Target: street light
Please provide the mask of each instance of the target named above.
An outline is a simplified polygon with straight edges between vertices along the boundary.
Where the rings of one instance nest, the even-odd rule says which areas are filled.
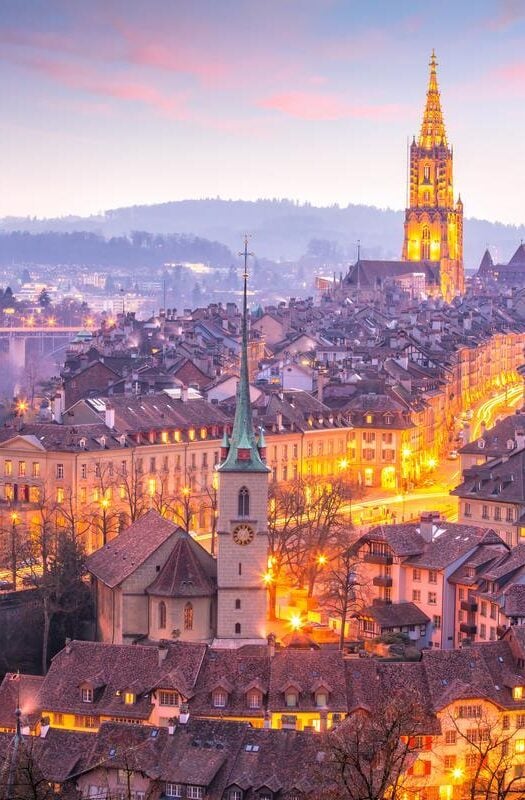
[[[303,626],[303,622],[300,614],[293,614],[290,619],[290,624],[293,630],[296,631],[300,630]]]
[[[107,497],[103,497],[100,502],[102,513],[102,531],[103,545],[106,545],[107,541],[107,510],[109,506],[109,501]]]
[[[17,549],[16,545],[17,543],[16,526],[19,520],[17,512],[12,512],[11,515],[11,567],[13,590],[16,591],[17,585]]]

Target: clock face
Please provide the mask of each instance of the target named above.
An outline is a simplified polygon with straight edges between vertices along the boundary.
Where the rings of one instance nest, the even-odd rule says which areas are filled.
[[[234,528],[233,533],[233,540],[239,545],[248,545],[253,540],[254,536],[254,530],[250,525],[246,524],[239,524]]]

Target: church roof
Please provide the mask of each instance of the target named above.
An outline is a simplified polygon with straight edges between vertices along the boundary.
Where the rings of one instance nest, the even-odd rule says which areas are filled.
[[[487,248],[480,263],[479,268],[481,270],[493,267],[494,263],[490,252],[488,248]]]
[[[112,589],[117,586],[127,578],[166,541],[177,532],[183,532],[179,527],[172,522],[162,517],[154,510],[150,510],[102,548],[89,555],[86,562],[88,571]]]
[[[428,284],[439,284],[439,262],[422,261],[359,260],[349,268],[347,275],[344,280],[345,285],[363,289],[376,288],[386,280],[391,280],[415,273],[423,273]]]
[[[441,146],[446,147],[447,143],[446,133],[440,100],[440,96],[437,79],[437,63],[434,51],[431,54],[429,82],[424,112],[419,140],[419,147],[429,150],[435,147]]]
[[[152,583],[147,587],[146,592],[151,595],[170,597],[198,597],[214,595],[216,589],[216,560],[204,550],[199,543],[194,540],[187,534],[183,534],[178,540],[164,565]]]
[[[522,241],[514,254],[508,263],[513,266],[517,266],[517,265],[525,267],[525,246]]]

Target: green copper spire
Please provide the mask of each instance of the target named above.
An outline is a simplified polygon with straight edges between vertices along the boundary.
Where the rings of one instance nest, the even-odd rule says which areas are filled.
[[[248,277],[247,266],[248,257],[254,255],[248,252],[248,237],[245,236],[243,253],[238,254],[244,257],[244,271],[241,359],[240,378],[237,387],[235,417],[227,455],[224,462],[217,468],[222,472],[270,472],[269,468],[262,461],[256,441],[253,428],[249,384],[248,361],[247,281]]]

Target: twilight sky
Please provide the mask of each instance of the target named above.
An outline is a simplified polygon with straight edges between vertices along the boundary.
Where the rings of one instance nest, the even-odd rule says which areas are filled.
[[[441,0],[422,4],[407,0],[86,0],[2,0],[0,14],[0,151],[2,155],[0,216],[86,214],[118,206],[190,198],[222,196],[228,198],[286,197],[319,204],[362,203],[401,208],[405,205],[406,139],[419,130],[427,80],[429,54],[435,46],[447,132],[455,153],[455,189],[461,191],[466,215],[517,223],[525,222],[521,188],[525,182],[525,0]]]

